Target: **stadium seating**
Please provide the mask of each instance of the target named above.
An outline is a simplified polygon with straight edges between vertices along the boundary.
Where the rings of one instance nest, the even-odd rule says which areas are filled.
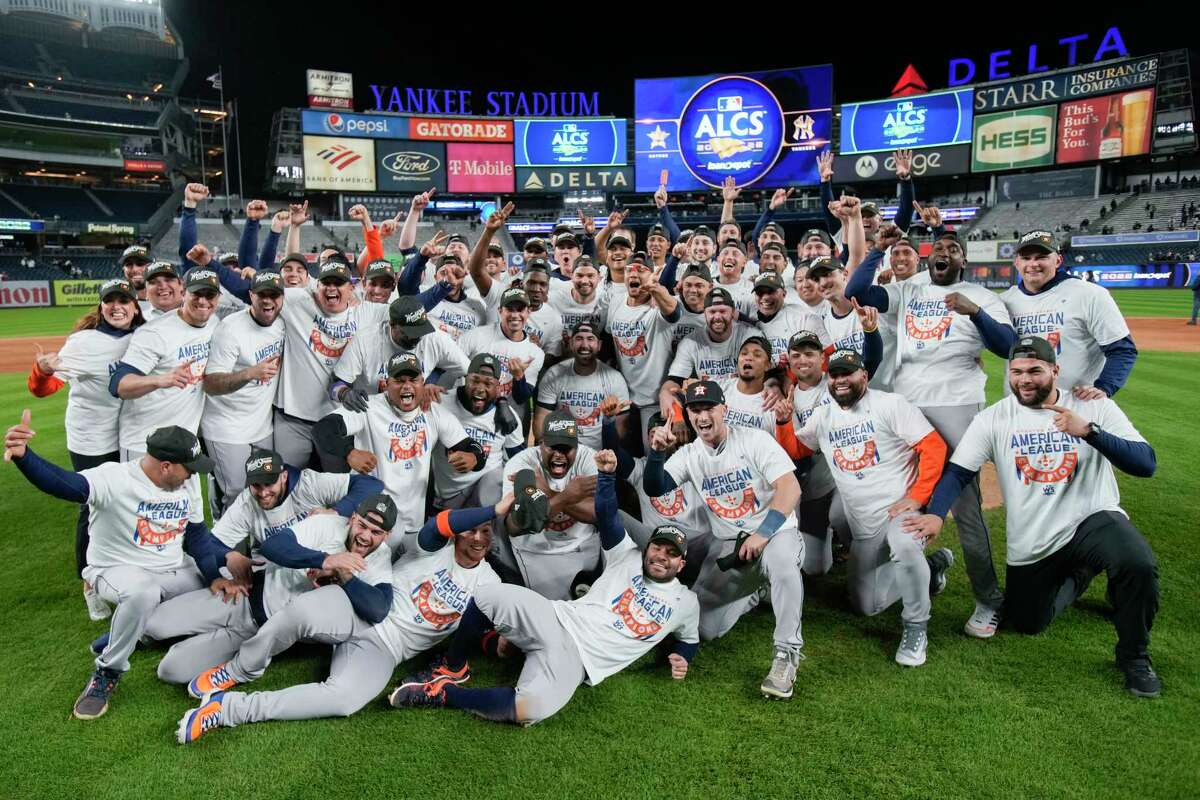
[[[14,93],[9,95],[9,101],[29,114],[70,120],[103,122],[151,128],[156,127],[160,111],[152,107],[122,107],[79,102],[67,97],[58,97],[36,96],[31,93]]]
[[[1101,221],[1097,215],[1101,201],[1093,197],[1081,198],[1061,198],[1050,200],[1033,200],[1016,203],[999,203],[989,208],[976,218],[972,224],[960,230],[960,236],[966,237],[977,231],[996,231],[999,239],[1011,239],[1015,231],[1023,232],[1036,228],[1052,229],[1063,224],[1069,224],[1073,230],[1078,231],[1080,221],[1086,218],[1091,221],[1091,226],[1097,233],[1101,224],[1112,224],[1107,220]]]
[[[170,197],[170,192],[152,192],[137,190],[109,189],[92,189],[91,192],[108,208],[113,212],[112,220],[143,222],[155,214]]]
[[[1194,202],[1200,210],[1200,191],[1193,189],[1184,190],[1145,192],[1138,195],[1125,195],[1129,199],[1119,206],[1112,216],[1105,219],[1104,224],[1111,226],[1119,233],[1132,232],[1134,224],[1141,223],[1140,231],[1144,231],[1152,224],[1156,231],[1166,231],[1171,222],[1178,229],[1185,227],[1181,224],[1180,209]],[[1148,203],[1156,206],[1154,217],[1150,217],[1146,207]]]
[[[16,184],[7,184],[3,187],[8,194],[25,206],[36,212],[44,219],[51,220],[56,218],[80,221],[107,219],[107,215],[79,188],[70,187]]]
[[[0,35],[0,69],[55,80],[59,77],[100,84],[106,84],[129,88],[148,89],[156,84],[170,82],[179,66],[179,60],[140,53],[135,48],[113,51],[83,46],[69,42],[35,41],[24,36]]]

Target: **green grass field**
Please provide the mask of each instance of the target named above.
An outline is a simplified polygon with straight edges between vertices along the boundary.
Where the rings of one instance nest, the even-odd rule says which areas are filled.
[[[153,674],[159,651],[138,651],[107,716],[90,724],[69,719],[71,706],[92,668],[86,645],[105,625],[88,621],[73,568],[73,506],[37,494],[12,466],[0,463],[0,501],[7,517],[0,553],[7,575],[0,585],[5,645],[0,660],[1,787],[4,797],[209,798],[244,796],[395,798],[421,795],[547,797],[714,797],[1058,798],[1195,797],[1200,759],[1200,666],[1200,556],[1194,543],[1200,504],[1193,450],[1200,437],[1195,405],[1200,393],[1200,356],[1144,351],[1120,403],[1158,452],[1159,473],[1150,481],[1120,477],[1124,505],[1153,546],[1161,565],[1162,606],[1154,628],[1153,655],[1166,689],[1158,701],[1136,700],[1125,693],[1111,657],[1115,636],[1105,612],[1103,576],[1095,581],[1085,598],[1039,637],[1002,633],[989,642],[968,639],[960,629],[973,607],[952,525],[942,537],[959,558],[946,593],[935,600],[928,665],[909,671],[891,661],[900,630],[898,607],[870,620],[852,616],[844,598],[844,572],[806,582],[806,655],[791,702],[765,702],[756,690],[770,660],[772,617],[756,611],[721,641],[705,644],[686,682],[674,683],[644,661],[595,688],[582,688],[563,713],[529,730],[498,726],[454,712],[390,712],[377,703],[348,719],[266,724],[221,730],[186,749],[174,744],[176,721],[192,705],[182,688],[160,684]],[[32,399],[20,374],[0,375],[0,422],[11,425],[30,406],[40,454],[66,465],[61,419],[65,398]],[[279,658],[255,688],[274,689],[323,677],[328,657],[318,648],[303,648]],[[478,663],[476,685],[513,681],[517,665]],[[988,512],[998,564],[1003,562],[1003,512]],[[988,357],[990,396],[998,396],[1000,361]],[[0,332],[12,333],[7,313],[0,313]]]

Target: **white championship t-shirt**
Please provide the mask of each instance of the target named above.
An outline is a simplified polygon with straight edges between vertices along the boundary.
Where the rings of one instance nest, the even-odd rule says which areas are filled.
[[[478,328],[462,336],[457,342],[468,360],[481,352],[493,355],[500,362],[501,372],[499,379],[501,395],[508,396],[512,394],[513,377],[509,367],[510,359],[517,358],[529,362],[524,375],[526,383],[531,387],[536,387],[539,374],[545,361],[546,353],[526,334],[522,340],[514,342],[506,338],[501,332],[498,325]]]
[[[565,512],[561,512],[548,519],[543,533],[515,536],[510,539],[514,551],[534,553],[567,553],[576,552],[593,543],[596,537],[596,529],[594,523],[578,521]],[[583,444],[577,447],[575,460],[563,478],[554,479],[547,475],[542,467],[539,446],[524,450],[509,461],[504,468],[504,481],[502,495],[513,492],[514,474],[526,468],[542,474],[551,490],[561,493],[574,478],[598,475],[594,459],[595,451]]]
[[[349,492],[350,473],[324,473],[306,469],[300,470],[288,469],[289,491],[276,507],[264,510],[256,501],[248,488],[243,489],[213,527],[213,534],[227,546],[235,547],[249,538],[254,551],[266,539],[283,529],[290,527],[307,518],[314,509],[331,508]]]
[[[97,456],[119,451],[118,419],[122,401],[109,393],[109,380],[127,350],[132,334],[117,337],[93,329],[79,331],[70,335],[58,353],[60,362],[54,376],[70,384],[64,422],[68,450],[76,454]]]
[[[680,342],[667,373],[668,375],[685,378],[693,376],[716,381],[736,375],[738,351],[746,338],[757,333],[756,329],[749,325],[735,321],[732,333],[724,342],[714,342],[705,327]]]
[[[641,521],[651,531],[660,525],[673,524],[679,526],[685,533],[689,541],[710,532],[708,509],[692,484],[686,483],[663,495],[650,498],[642,488],[646,458],[636,458],[627,482],[635,489],[641,512]]]
[[[612,335],[617,365],[626,380],[633,402],[640,406],[657,405],[658,393],[670,361],[674,323],[668,321],[653,302],[631,307],[622,296],[610,305],[605,323],[605,330]]]
[[[775,428],[775,412],[763,411],[765,391],[751,394],[742,392],[738,387],[738,379],[730,377],[718,381],[725,399],[726,411],[724,418],[728,425],[760,430],[773,435]]]
[[[809,331],[816,334],[823,347],[828,348],[833,342],[822,318],[805,307],[785,306],[768,321],[763,321],[756,311],[755,318],[757,327],[771,344],[773,361],[777,366],[786,364],[788,343],[793,335],[800,331]]]
[[[445,299],[428,311],[427,316],[436,329],[443,331],[456,341],[469,332],[478,328],[485,323],[486,315],[482,302],[464,294],[463,299],[456,301]]]
[[[272,406],[279,374],[267,381],[252,380],[236,391],[222,395],[208,395],[201,421],[202,434],[206,440],[228,443],[256,442],[270,435],[272,428]],[[273,324],[264,327],[254,320],[248,309],[230,315],[219,324],[212,336],[210,356],[206,370],[207,374],[216,374],[237,372],[282,355],[285,334],[283,322],[277,318]]]
[[[458,397],[458,389],[453,389],[439,401],[438,407],[458,419],[468,437],[475,441],[482,447],[485,457],[485,466],[481,471],[457,472],[450,464],[445,442],[440,442],[434,451],[433,470],[437,497],[443,500],[454,496],[472,487],[486,474],[501,467],[505,460],[507,450],[522,447],[526,441],[519,425],[506,437],[497,431],[494,420],[495,407],[487,408],[481,415],[475,415],[463,406]]]
[[[537,402],[544,407],[551,406],[557,410],[566,410],[575,418],[580,442],[596,450],[601,450],[602,430],[602,421],[599,408],[602,401],[610,395],[628,403],[630,396],[626,382],[621,373],[604,363],[597,361],[595,370],[589,375],[578,375],[574,369],[574,358],[551,367],[544,375],[538,387]]]
[[[423,372],[423,377],[427,379],[435,369],[441,369],[444,375],[454,379],[465,375],[469,365],[469,361],[451,337],[441,330],[435,330],[420,337],[416,347],[410,350],[397,345],[391,338],[388,326],[386,322],[382,326],[360,331],[350,343],[345,352],[334,367],[334,377],[350,385],[361,375],[366,374],[371,378],[369,389],[372,394],[383,392],[387,383],[386,364],[395,354],[411,352],[419,359]]]

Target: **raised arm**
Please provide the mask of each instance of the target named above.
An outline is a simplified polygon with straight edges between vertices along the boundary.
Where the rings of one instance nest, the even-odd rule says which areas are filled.
[[[301,252],[301,227],[309,220],[308,207],[308,201],[304,200],[302,204],[289,204],[289,228],[286,246],[286,253],[296,253]]]
[[[667,191],[665,185],[660,185],[654,195],[654,200],[659,212],[659,221],[670,235],[672,242],[678,242],[681,232],[669,209]]]
[[[424,192],[419,193],[412,198],[409,212],[401,228],[398,243],[399,249],[403,252],[415,248],[417,228],[424,211],[436,189],[432,188]]]
[[[601,450],[594,455],[598,473],[594,504],[595,521],[604,550],[610,550],[619,545],[627,534],[620,520],[616,490],[616,482],[617,456],[610,450]]]
[[[242,267],[254,267],[256,262],[259,230],[261,226],[261,220],[266,217],[268,210],[266,202],[262,200],[251,200],[245,207],[245,219],[238,247],[238,264]]]
[[[467,266],[468,271],[476,286],[481,296],[486,297],[492,288],[493,280],[486,270],[485,261],[487,254],[488,248],[498,230],[505,225],[515,206],[512,202],[507,202],[505,206],[492,213],[489,217],[470,255]]]
[[[290,213],[286,210],[280,210],[274,214],[265,240],[257,261],[252,265],[259,270],[274,270],[280,236],[290,217]]]

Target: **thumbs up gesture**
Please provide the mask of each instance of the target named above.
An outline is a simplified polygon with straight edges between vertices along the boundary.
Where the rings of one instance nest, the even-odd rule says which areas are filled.
[[[23,409],[20,424],[11,427],[6,431],[4,461],[10,461],[14,458],[20,458],[25,455],[28,442],[36,433],[31,428],[31,413],[29,409]]]

